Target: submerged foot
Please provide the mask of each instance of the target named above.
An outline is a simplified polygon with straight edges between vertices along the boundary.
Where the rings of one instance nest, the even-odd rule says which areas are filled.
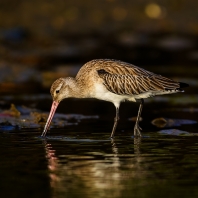
[[[134,136],[137,137],[141,137],[141,130],[142,130],[140,126],[137,124],[135,124],[134,131]]]

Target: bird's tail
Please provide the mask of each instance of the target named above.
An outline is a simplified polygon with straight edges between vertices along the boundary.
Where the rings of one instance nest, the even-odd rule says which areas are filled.
[[[183,88],[188,87],[189,87],[189,84],[181,82],[179,82],[179,86],[180,86],[178,89],[179,91],[184,92]]]
[[[189,84],[181,82],[179,82],[180,88],[184,88],[189,86]]]

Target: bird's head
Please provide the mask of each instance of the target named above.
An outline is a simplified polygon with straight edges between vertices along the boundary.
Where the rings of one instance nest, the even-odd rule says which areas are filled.
[[[68,78],[60,78],[55,81],[52,85],[50,91],[52,96],[53,102],[51,108],[51,110],[44,128],[44,130],[41,136],[45,136],[50,125],[52,119],[59,104],[62,100],[66,98],[73,97],[74,90],[75,84],[75,79],[70,77],[66,77]]]
[[[75,82],[74,78],[70,77],[66,77],[68,78],[60,78],[55,81],[52,85],[50,91],[53,101],[55,101],[59,103],[63,100],[63,99],[68,98],[73,96],[73,87],[75,83]]]

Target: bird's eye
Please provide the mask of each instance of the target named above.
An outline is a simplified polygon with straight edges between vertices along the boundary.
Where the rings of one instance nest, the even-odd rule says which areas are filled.
[[[60,93],[59,92],[59,90],[56,90],[56,94]]]

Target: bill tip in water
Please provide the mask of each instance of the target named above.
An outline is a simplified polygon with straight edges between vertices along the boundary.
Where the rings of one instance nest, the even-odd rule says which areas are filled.
[[[41,137],[45,137],[46,133],[44,130],[43,133],[42,132]]]
[[[48,127],[45,126],[42,134],[41,133],[41,137],[45,137],[48,130]]]

